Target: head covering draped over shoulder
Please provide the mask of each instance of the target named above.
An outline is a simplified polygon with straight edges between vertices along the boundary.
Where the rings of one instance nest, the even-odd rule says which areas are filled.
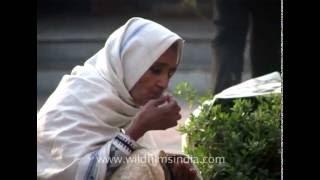
[[[81,66],[76,66],[72,71],[70,75],[64,75],[57,88],[48,99],[40,110],[37,116],[37,160],[38,164],[37,168],[38,174],[46,175],[61,172],[87,153],[97,149],[116,135],[120,128],[128,126],[134,115],[138,112],[139,107],[135,105],[129,91],[142,76],[150,67],[174,42],[178,42],[178,56],[177,63],[180,61],[183,42],[182,38],[177,35],[166,28],[152,21],[136,17],[131,19],[111,34],[107,40],[104,47],[88,60]]]

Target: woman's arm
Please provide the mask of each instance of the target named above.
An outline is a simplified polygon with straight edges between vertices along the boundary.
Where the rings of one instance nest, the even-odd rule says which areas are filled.
[[[76,177],[76,179],[87,180],[102,180],[110,178],[114,172],[121,164],[125,162],[127,157],[131,155],[132,152],[138,148],[138,144],[134,141],[128,136],[124,134],[119,132],[116,136],[99,149],[96,151],[90,153],[85,156],[80,160]]]

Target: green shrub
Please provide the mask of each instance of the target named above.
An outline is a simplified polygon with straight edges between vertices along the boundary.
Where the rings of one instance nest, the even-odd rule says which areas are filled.
[[[201,160],[210,157],[222,157],[225,163],[196,161],[196,163],[204,179],[249,179],[247,180],[256,179],[280,179],[281,171],[281,130],[280,126],[281,106],[281,94],[273,94],[248,98],[228,99],[217,99],[213,104],[209,102],[202,103],[205,99],[209,101],[212,97],[201,98],[197,97],[196,93],[188,83],[182,83],[176,87],[175,94],[186,99],[190,102],[198,101],[201,105],[198,116],[191,114],[187,123],[179,127],[179,131],[187,135],[186,143],[187,145],[184,149],[185,153],[194,158]]]

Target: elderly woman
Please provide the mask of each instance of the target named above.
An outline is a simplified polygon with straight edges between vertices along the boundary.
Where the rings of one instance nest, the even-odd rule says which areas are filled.
[[[172,97],[164,94],[170,79],[175,72],[180,61],[183,42],[182,38],[161,25],[146,19],[136,17],[129,20],[110,35],[103,48],[81,66],[76,66],[69,75],[65,75],[56,89],[40,110],[37,116],[37,173],[38,179],[83,179],[98,180],[114,178],[141,179],[195,179],[197,174],[192,163],[177,161],[171,163],[158,161],[154,163],[146,162],[142,165],[138,162],[132,165],[125,163],[127,157],[138,157],[142,154],[149,154],[145,157],[160,159],[160,157],[169,156],[162,151],[158,150],[151,135],[147,131],[154,130],[163,130],[177,125],[177,121],[181,118],[179,105]]]

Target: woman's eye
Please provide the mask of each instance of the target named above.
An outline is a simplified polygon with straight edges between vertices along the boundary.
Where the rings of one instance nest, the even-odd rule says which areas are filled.
[[[168,74],[169,78],[173,76],[174,72],[169,72]]]
[[[151,68],[150,71],[154,74],[158,75],[161,74],[162,70],[159,68]]]
[[[170,70],[168,74],[169,78],[170,78],[175,74],[176,70],[177,69],[172,69],[174,70]]]

